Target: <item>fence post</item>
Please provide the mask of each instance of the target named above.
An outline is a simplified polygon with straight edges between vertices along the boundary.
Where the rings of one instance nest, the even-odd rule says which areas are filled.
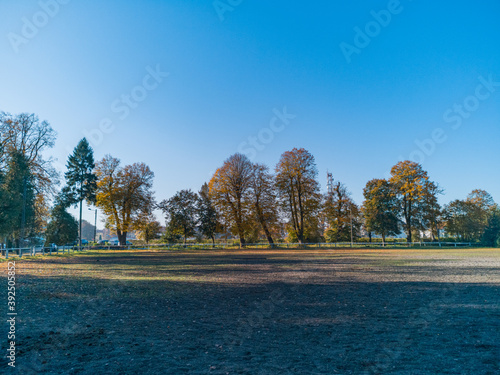
[[[22,255],[22,248],[19,248],[19,256],[21,259]]]
[[[5,252],[6,256],[5,254],[6,259],[8,259],[8,253],[9,249],[6,249],[6,254]]]

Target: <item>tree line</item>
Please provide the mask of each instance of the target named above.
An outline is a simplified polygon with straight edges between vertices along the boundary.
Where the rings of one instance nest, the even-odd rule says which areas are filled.
[[[31,242],[44,239],[47,243],[66,244],[81,236],[82,206],[84,201],[99,208],[104,214],[106,227],[115,232],[121,244],[125,244],[129,232],[137,231],[146,242],[158,237],[161,227],[153,212],[160,208],[167,222],[162,239],[169,242],[184,241],[193,236],[206,238],[214,242],[219,235],[237,237],[242,247],[248,243],[266,240],[271,246],[277,241],[299,242],[346,242],[366,236],[370,242],[377,235],[385,244],[386,238],[404,233],[408,242],[425,237],[436,242],[443,233],[456,239],[483,243],[489,246],[500,245],[500,209],[489,194],[482,190],[474,190],[463,200],[456,200],[442,207],[438,204],[438,196],[444,192],[429,176],[419,163],[403,160],[392,167],[390,178],[369,180],[363,190],[364,200],[361,206],[355,203],[348,188],[341,182],[330,180],[326,194],[321,192],[314,155],[301,147],[284,152],[273,170],[264,164],[253,163],[244,155],[237,153],[225,160],[206,184],[197,193],[187,189],[157,203],[154,196],[153,185],[154,174],[146,164],[138,163],[122,166],[120,160],[109,155],[96,162],[92,149],[85,138],[80,141],[67,161],[63,188],[58,191],[59,177],[53,166],[53,158],[43,157],[54,144],[57,134],[46,121],[40,121],[35,114],[13,115],[1,112],[0,117],[0,238],[9,246],[24,246]],[[66,211],[71,205],[80,209],[80,221],[76,220]]]

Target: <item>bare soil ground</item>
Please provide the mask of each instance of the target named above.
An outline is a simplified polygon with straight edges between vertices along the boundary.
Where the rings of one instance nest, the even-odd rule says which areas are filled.
[[[427,250],[360,250],[280,251],[260,250],[234,251],[174,251],[94,252],[72,256],[55,256],[16,260],[18,317],[16,338],[18,353],[15,370],[8,368],[5,357],[0,364],[0,373],[31,374],[422,374],[500,374],[500,250],[489,249]],[[8,326],[4,322],[3,350],[5,354]],[[6,262],[0,266],[6,277]]]

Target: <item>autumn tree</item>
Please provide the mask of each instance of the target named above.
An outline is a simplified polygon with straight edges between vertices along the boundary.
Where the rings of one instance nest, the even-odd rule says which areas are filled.
[[[106,216],[106,223],[107,227],[114,230],[117,234],[121,246],[125,245],[128,232],[137,228],[141,222],[141,219],[150,214],[153,210],[155,203],[152,189],[154,174],[146,164],[142,163],[135,163],[124,167],[120,167],[120,160],[107,155],[96,166],[97,183],[96,204],[103,212]]]
[[[250,193],[253,168],[249,159],[244,155],[237,153],[228,158],[220,168],[215,173],[209,183],[209,190],[212,201],[220,217],[224,220],[225,226],[231,230],[233,234],[238,235],[240,242],[240,247],[245,247],[245,236],[248,232],[250,227],[251,209],[251,200]]]
[[[412,232],[414,228],[419,226],[419,222],[422,212],[422,205],[427,194],[428,182],[429,179],[426,171],[423,170],[420,164],[410,161],[402,161],[391,168],[391,177],[389,181],[394,190],[394,192],[399,204],[399,211],[403,219],[405,229],[407,236],[407,242],[411,244],[412,240]]]
[[[252,167],[253,168],[250,183],[250,190],[251,200],[256,219],[260,225],[265,235],[270,246],[274,246],[274,242],[271,231],[275,227],[278,220],[277,207],[277,200],[275,190],[274,178],[270,173],[268,167],[264,165],[255,163]]]
[[[166,218],[169,229],[173,231],[179,231],[182,235],[184,239],[184,244],[186,244],[187,237],[195,234],[196,227],[198,220],[197,212],[198,198],[197,194],[189,190],[181,190],[172,197],[170,199],[162,201],[159,205],[159,207],[163,212]]]
[[[317,171],[314,158],[307,150],[294,148],[293,150],[283,153],[276,167],[276,185],[278,198],[281,206],[288,220],[290,230],[300,243],[304,243],[306,227],[312,223],[317,222],[317,216],[320,210],[321,198],[319,191],[319,184],[317,181]]]
[[[215,235],[220,229],[220,224],[218,220],[217,212],[215,207],[210,196],[208,183],[204,183],[201,188],[198,194],[199,197],[197,205],[198,215],[199,220],[198,223],[199,229],[204,236],[212,240],[212,244],[215,245]]]
[[[325,236],[328,242],[335,242],[350,241],[351,237],[351,228],[352,230],[353,238],[358,238],[361,226],[360,213],[359,208],[352,199],[350,193],[344,184],[337,182],[333,187],[331,192],[327,193],[325,197],[325,202],[323,210],[327,225]]]
[[[65,175],[67,186],[63,191],[66,197],[65,198],[69,204],[79,204],[79,245],[81,248],[82,234],[82,206],[84,199],[89,204],[94,204],[96,199],[97,177],[94,171],[95,167],[93,151],[86,138],[83,138],[74,149],[73,154],[69,156],[67,164],[67,171]]]
[[[398,207],[398,203],[392,187],[388,181],[384,179],[372,179],[365,186],[363,193],[365,200],[362,207],[362,211],[365,219],[365,226],[367,231],[374,232],[382,236],[383,245],[385,246],[385,240],[387,236],[396,235],[399,233]]]

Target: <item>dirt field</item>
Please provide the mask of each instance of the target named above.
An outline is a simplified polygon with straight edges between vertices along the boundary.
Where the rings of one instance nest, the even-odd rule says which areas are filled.
[[[75,256],[56,256],[17,261],[17,358],[15,370],[8,368],[4,357],[0,366],[0,373],[24,374],[396,374],[500,374],[500,251],[491,249],[462,250],[411,250],[223,251],[155,252],[149,251],[88,253]],[[8,327],[5,322],[2,348],[5,354]],[[1,263],[2,270],[6,276],[6,263]]]

